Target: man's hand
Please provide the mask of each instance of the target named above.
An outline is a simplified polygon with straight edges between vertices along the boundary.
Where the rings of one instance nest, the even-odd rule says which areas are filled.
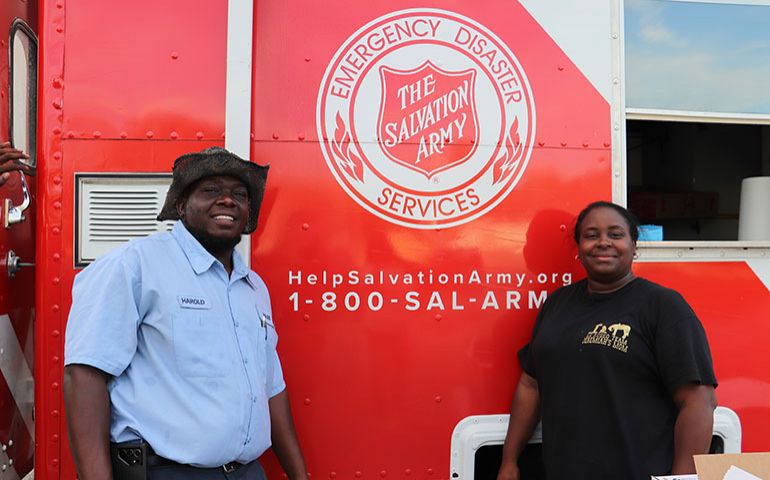
[[[287,391],[283,391],[269,399],[269,409],[271,421],[271,430],[272,448],[282,467],[290,480],[306,480],[308,477],[305,463],[295,431]]]
[[[82,480],[112,480],[112,471],[109,450],[110,438],[109,434],[110,414],[110,402],[107,387],[108,375],[100,370],[86,365],[72,364],[64,368],[64,396],[69,438],[78,478]]]
[[[4,185],[9,178],[12,171],[20,171],[28,175],[35,175],[36,169],[21,160],[29,159],[29,156],[17,149],[11,146],[10,142],[5,142],[0,144],[0,186]]]

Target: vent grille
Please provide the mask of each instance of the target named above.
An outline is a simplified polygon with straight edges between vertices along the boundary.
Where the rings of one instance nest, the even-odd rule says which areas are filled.
[[[161,208],[171,180],[170,175],[127,175],[94,176],[81,175],[77,177],[78,207],[76,262],[81,266],[87,264],[116,247],[133,239],[144,237],[160,231],[170,231],[174,222],[159,222],[155,220]]]

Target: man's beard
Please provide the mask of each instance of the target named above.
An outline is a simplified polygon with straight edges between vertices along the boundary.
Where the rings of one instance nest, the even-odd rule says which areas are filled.
[[[216,237],[212,235],[204,229],[193,227],[184,222],[187,229],[206,250],[214,256],[218,253],[223,252],[227,252],[233,250],[237,244],[241,241],[241,235],[231,238]]]

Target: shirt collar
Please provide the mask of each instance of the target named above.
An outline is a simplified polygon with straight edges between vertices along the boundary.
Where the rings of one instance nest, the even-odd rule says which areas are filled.
[[[218,260],[210,254],[190,232],[186,228],[181,221],[177,221],[174,226],[171,233],[177,241],[182,249],[195,273],[198,275],[210,269]],[[246,277],[253,288],[257,288],[249,276],[249,271],[238,252],[234,250],[232,255],[233,263],[233,270],[231,276],[231,281]]]
[[[198,241],[186,228],[181,221],[177,221],[174,226],[171,233],[179,244],[196,274],[200,274],[206,271],[217,261]]]

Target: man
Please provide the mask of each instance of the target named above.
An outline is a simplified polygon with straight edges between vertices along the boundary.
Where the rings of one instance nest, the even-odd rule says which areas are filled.
[[[234,249],[242,234],[255,231],[268,168],[244,161],[220,147],[180,156],[174,163],[172,182],[158,220],[178,220],[171,233],[162,233],[128,243],[96,261],[76,277],[66,335],[64,392],[71,448],[80,480],[124,478],[122,472],[140,470],[146,462],[150,479],[263,479],[265,474],[256,459],[271,445],[290,479],[306,479],[307,473],[295,432],[276,348],[277,341],[267,288],[258,275],[248,269]]]

